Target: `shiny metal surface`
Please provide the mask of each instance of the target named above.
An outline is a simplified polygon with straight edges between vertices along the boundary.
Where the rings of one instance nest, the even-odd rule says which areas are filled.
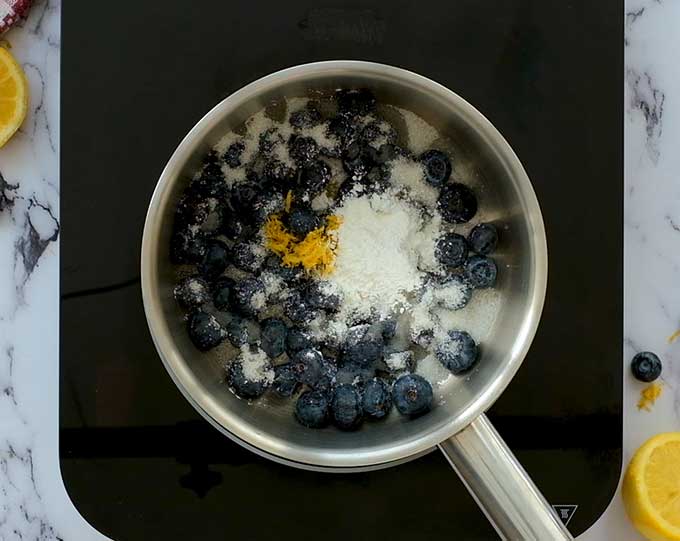
[[[471,423],[495,401],[517,371],[535,334],[543,305],[547,275],[547,255],[545,234],[539,206],[529,179],[511,147],[485,117],[459,96],[438,84],[417,74],[385,65],[353,61],[332,61],[304,65],[280,71],[251,83],[219,103],[184,138],[163,171],[151,201],[144,230],[141,259],[143,301],[150,330],[161,359],[182,393],[204,417],[233,440],[271,459],[299,467],[335,471],[352,471],[390,466],[427,452]],[[332,429],[316,431],[303,428],[295,422],[288,407],[268,398],[252,406],[225,390],[221,365],[196,351],[188,340],[180,313],[172,296],[174,273],[168,257],[168,243],[175,205],[186,183],[208,148],[224,134],[274,98],[306,95],[311,91],[354,86],[371,87],[381,102],[399,106],[417,113],[457,144],[461,158],[474,164],[475,178],[480,184],[481,205],[503,231],[503,243],[497,255],[500,271],[498,287],[502,296],[501,310],[489,338],[482,345],[483,356],[478,368],[465,378],[458,378],[441,390],[439,404],[430,414],[408,421],[396,415],[352,433]]]
[[[438,445],[497,531],[502,539],[514,541],[567,541],[573,538],[528,476],[486,416],[482,414],[467,427],[451,438]]]

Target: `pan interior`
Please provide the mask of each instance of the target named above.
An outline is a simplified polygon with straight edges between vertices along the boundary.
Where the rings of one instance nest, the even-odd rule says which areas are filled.
[[[458,431],[493,403],[519,366],[532,339],[543,303],[547,267],[543,226],[535,196],[522,167],[502,137],[476,110],[455,94],[426,79],[396,68],[361,62],[327,62],[292,68],[252,83],[218,105],[190,132],[168,163],[154,194],[145,226],[142,259],[143,296],[150,328],[160,355],[179,388],[202,414],[228,435],[276,457],[300,465],[354,468],[384,464],[423,452]],[[169,262],[168,247],[175,206],[188,180],[209,148],[222,136],[272,100],[353,87],[370,87],[380,102],[410,110],[431,124],[450,142],[458,167],[467,170],[469,183],[479,196],[480,212],[472,222],[491,221],[500,229],[502,239],[495,256],[500,274],[496,289],[497,315],[481,339],[481,359],[476,368],[464,377],[450,378],[436,389],[434,410],[418,419],[406,419],[394,413],[384,422],[364,423],[360,430],[348,433],[335,429],[311,430],[298,425],[291,414],[292,401],[279,399],[269,394],[252,405],[234,396],[225,386],[221,359],[198,352],[188,340],[181,312],[171,295],[177,272]]]

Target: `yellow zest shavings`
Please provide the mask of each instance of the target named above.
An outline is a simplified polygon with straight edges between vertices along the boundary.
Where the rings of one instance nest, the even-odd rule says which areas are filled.
[[[333,271],[335,262],[335,250],[337,246],[337,232],[342,222],[341,218],[336,216],[329,216],[326,220],[326,224],[308,233],[304,239],[300,240],[286,229],[279,214],[271,214],[264,225],[264,233],[267,248],[281,257],[283,266],[291,267],[301,265],[309,272],[317,272],[321,275],[328,275]]]
[[[667,340],[669,344],[671,344],[680,337],[680,329],[679,329],[673,333]]]
[[[289,190],[285,198],[284,205],[284,209],[286,213],[290,212],[291,207],[293,200],[293,195],[291,190]]]
[[[662,394],[662,385],[656,382],[654,382],[643,389],[640,393],[640,398],[638,402],[637,406],[639,410],[651,411],[652,407],[656,401]]]

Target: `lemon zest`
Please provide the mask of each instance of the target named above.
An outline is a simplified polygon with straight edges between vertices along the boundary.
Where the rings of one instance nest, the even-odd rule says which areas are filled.
[[[638,402],[637,406],[639,410],[651,411],[652,407],[656,401],[662,394],[662,385],[656,382],[655,382],[641,390],[640,394],[640,398]]]
[[[292,190],[289,190],[285,198],[284,205],[284,209],[286,213],[290,212],[291,206],[293,201],[293,197]]]
[[[667,340],[669,344],[671,344],[679,338],[680,338],[680,329],[676,331],[667,339]]]
[[[334,269],[337,244],[337,232],[343,220],[337,216],[329,216],[326,220],[326,224],[310,232],[301,240],[287,230],[283,223],[279,214],[272,214],[267,219],[264,226],[264,233],[267,248],[282,258],[282,265],[289,267],[301,265],[308,272],[316,272],[322,275],[329,275]]]

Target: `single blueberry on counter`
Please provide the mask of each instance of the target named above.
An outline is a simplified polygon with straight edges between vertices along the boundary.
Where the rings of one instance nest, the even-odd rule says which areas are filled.
[[[450,159],[446,154],[438,150],[431,149],[427,151],[420,156],[420,161],[423,165],[425,170],[425,177],[427,182],[434,186],[441,186],[450,178],[452,170]]]
[[[331,411],[334,424],[339,428],[343,430],[355,430],[362,423],[362,402],[360,394],[355,386],[350,384],[342,384],[335,387],[331,400]]]
[[[363,390],[362,406],[365,414],[369,417],[375,419],[380,419],[386,417],[392,406],[392,400],[390,388],[388,384],[383,379],[375,378],[366,383]]]
[[[322,428],[328,424],[328,417],[329,401],[325,393],[317,391],[307,391],[300,396],[297,401],[295,407],[295,417],[300,424],[309,428]]]
[[[631,364],[631,370],[635,378],[643,382],[651,382],[657,379],[661,375],[662,369],[662,365],[661,361],[657,355],[651,352],[645,351],[636,354],[633,358]]]
[[[195,347],[201,351],[207,351],[219,345],[226,337],[226,333],[215,317],[208,313],[201,311],[196,311],[191,314],[188,319],[188,333],[191,340]]]
[[[465,266],[465,275],[469,283],[475,288],[479,289],[492,287],[495,285],[497,277],[497,266],[493,259],[485,256],[478,256],[476,255],[469,258]]]
[[[473,338],[466,331],[452,330],[447,333],[446,339],[441,343],[437,345],[435,353],[442,365],[454,374],[458,375],[468,371],[474,366],[478,359],[479,355],[478,347]]]
[[[422,377],[416,374],[405,374],[398,378],[393,385],[392,392],[393,401],[398,411],[403,415],[414,417],[421,415],[431,410],[433,399],[433,391],[429,382]]]

